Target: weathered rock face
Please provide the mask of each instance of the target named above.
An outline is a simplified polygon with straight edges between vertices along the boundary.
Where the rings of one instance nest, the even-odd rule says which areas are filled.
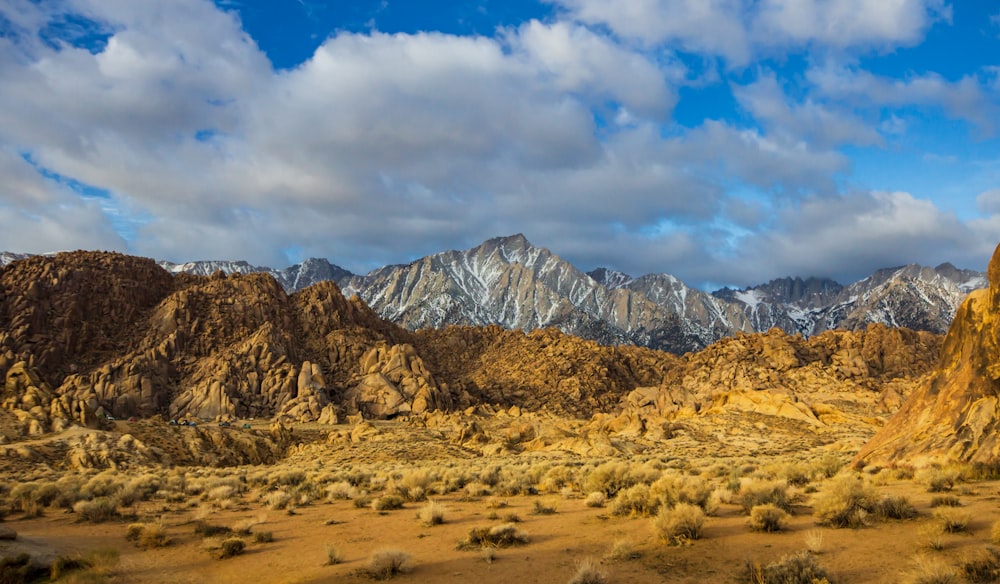
[[[893,408],[892,397],[907,393],[921,375],[932,369],[940,346],[940,337],[929,333],[872,325],[864,332],[829,331],[808,339],[773,329],[765,334],[741,335],[720,341],[698,353],[686,355],[678,366],[670,369],[657,387],[640,387],[625,396],[622,416],[610,424],[615,430],[630,425],[642,426],[648,420],[673,420],[734,410],[796,420],[815,426],[838,422],[844,415],[867,417],[884,413],[876,407]]]
[[[1000,457],[1000,246],[991,259],[988,271],[990,288],[972,292],[960,307],[944,342],[938,368],[908,399],[897,414],[864,446],[855,459],[856,465],[902,463],[920,465],[948,461],[994,462]]]

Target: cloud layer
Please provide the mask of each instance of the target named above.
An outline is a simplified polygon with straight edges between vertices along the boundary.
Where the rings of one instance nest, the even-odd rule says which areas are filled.
[[[298,67],[277,71],[234,13],[203,0],[69,0],[47,3],[13,0],[0,7],[0,222],[0,249],[33,252],[72,248],[112,248],[166,259],[239,258],[280,267],[305,256],[323,256],[357,272],[517,231],[586,268],[607,265],[635,273],[670,272],[694,284],[752,284],[783,275],[857,277],[874,268],[913,261],[979,264],[1000,236],[996,191],[979,191],[979,218],[961,220],[953,211],[906,193],[871,190],[852,184],[850,148],[889,148],[902,130],[896,112],[937,108],[989,135],[997,106],[996,80],[979,70],[953,81],[931,72],[901,79],[878,76],[857,64],[856,54],[918,44],[932,25],[950,18],[950,8],[936,1],[841,2],[644,0],[625,4],[596,0],[561,0],[555,17],[498,30],[492,37],[441,34],[335,33]],[[674,119],[685,92],[708,83],[729,87],[738,111],[689,125]],[[804,50],[816,55],[795,84],[766,56]]]

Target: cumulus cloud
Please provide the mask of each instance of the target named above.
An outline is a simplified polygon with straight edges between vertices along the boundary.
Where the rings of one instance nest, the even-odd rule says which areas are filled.
[[[831,49],[883,49],[914,44],[922,39],[929,26],[939,19],[950,19],[951,9],[941,0],[895,0],[880,2],[861,0],[637,0],[625,4],[611,0],[553,0],[582,22],[606,26],[620,35],[650,44],[676,45],[686,51],[720,56],[739,66],[745,65],[755,54],[779,48],[816,46]]]

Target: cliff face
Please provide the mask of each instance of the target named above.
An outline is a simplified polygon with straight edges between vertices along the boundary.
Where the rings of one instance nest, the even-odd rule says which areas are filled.
[[[866,444],[855,459],[855,464],[886,464],[904,462],[918,465],[955,460],[977,462],[995,461],[1000,455],[1000,334],[1000,246],[989,263],[989,288],[973,291],[961,305],[944,341],[939,364],[931,376],[915,391],[889,423]]]

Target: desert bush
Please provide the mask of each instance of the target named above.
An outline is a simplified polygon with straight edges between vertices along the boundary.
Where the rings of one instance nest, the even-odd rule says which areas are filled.
[[[826,572],[819,564],[815,556],[806,551],[787,556],[779,560],[762,567],[759,563],[748,562],[746,569],[746,580],[752,584],[817,584],[823,582],[828,582]]]
[[[284,490],[278,490],[267,493],[264,498],[264,501],[267,507],[274,510],[283,510],[291,503],[292,499],[291,494]]]
[[[845,461],[833,454],[825,454],[815,465],[815,470],[822,478],[832,478],[843,468]]]
[[[751,509],[748,524],[753,531],[774,532],[780,531],[784,528],[788,513],[773,504],[756,505]]]
[[[372,578],[383,580],[392,578],[398,575],[412,571],[413,567],[413,563],[412,556],[408,553],[397,549],[383,548],[372,553],[368,560],[364,571]]]
[[[971,520],[971,513],[962,509],[951,507],[946,507],[942,508],[937,508],[934,512],[934,517],[939,521],[942,528],[945,532],[952,533],[957,533],[966,531]]]
[[[814,515],[820,524],[843,528],[847,527],[856,528],[867,525],[869,515],[876,507],[876,498],[874,490],[866,485],[860,478],[850,474],[845,474],[830,480],[819,492],[815,497],[813,503]]]
[[[417,514],[418,519],[426,526],[430,526],[442,524],[444,521],[445,510],[443,506],[434,501],[430,501],[420,509]]]
[[[742,480],[737,495],[738,504],[742,507],[743,512],[748,514],[753,507],[766,504],[771,504],[786,511],[790,510],[791,502],[788,492],[787,484],[783,481],[776,481],[754,480]]]
[[[629,475],[629,468],[626,463],[619,461],[610,461],[593,468],[586,476],[582,485],[584,491],[588,492],[601,491],[608,497],[613,497],[620,491],[635,484],[635,478]]]
[[[79,517],[81,521],[88,521],[94,523],[105,522],[119,517],[117,507],[114,501],[107,497],[100,497],[87,501],[79,501],[73,505],[73,510]]]
[[[371,496],[366,494],[364,495],[359,495],[352,499],[353,506],[356,508],[363,508],[371,506],[373,500]]]
[[[914,561],[914,567],[910,577],[913,584],[957,584],[961,581],[959,572],[956,568],[941,561],[923,556],[918,556]]]
[[[934,508],[946,506],[949,507],[958,507],[962,505],[959,498],[953,495],[942,495],[933,497],[930,502],[930,507]]]
[[[343,555],[339,547],[333,544],[327,544],[326,549],[326,555],[327,559],[325,565],[336,565],[343,562]]]
[[[195,522],[195,528],[194,533],[203,537],[214,537],[214,536],[230,534],[232,531],[231,527],[226,526],[211,524],[204,520],[199,520]]]
[[[945,532],[941,524],[934,522],[920,526],[917,531],[921,546],[934,551],[941,551],[944,547],[944,538]]]
[[[657,501],[651,505],[653,513],[660,505],[672,507],[679,503],[685,503],[699,506],[704,510],[708,511],[709,503],[713,489],[707,482],[699,477],[669,474],[665,474],[649,486],[650,497]]]
[[[472,482],[465,485],[464,488],[468,497],[482,497],[490,494],[491,490],[489,486],[480,482]]]
[[[607,499],[605,494],[599,491],[595,491],[588,494],[585,500],[585,504],[587,507],[596,508],[604,507]]]
[[[224,559],[234,557],[243,553],[245,549],[245,544],[243,540],[238,538],[230,538],[222,541],[218,555],[218,559]]]
[[[158,524],[138,523],[129,524],[126,530],[126,540],[135,542],[137,546],[146,549],[163,547],[168,545],[169,541],[166,530],[163,526]]]
[[[637,559],[641,557],[641,553],[636,551],[630,541],[626,539],[617,539],[612,545],[605,557],[607,559],[615,561],[624,561]]]
[[[568,581],[568,584],[604,584],[608,581],[607,577],[607,573],[599,568],[597,563],[592,558],[586,558],[578,563],[576,574]]]
[[[915,478],[917,481],[926,485],[928,491],[933,493],[950,491],[958,478],[958,474],[955,470],[935,468],[927,468],[916,473]]]
[[[903,520],[915,518],[917,515],[917,509],[910,503],[906,497],[900,496],[885,496],[876,501],[873,511],[876,518],[880,520],[896,519]]]
[[[387,495],[384,495],[372,501],[371,506],[373,510],[380,512],[392,510],[402,509],[404,505],[404,499],[402,496],[394,494]]]
[[[986,548],[985,551],[976,557],[965,560],[962,565],[962,571],[966,581],[972,584],[984,584],[1000,582],[1000,550],[993,548]]]
[[[813,469],[801,463],[796,463],[790,462],[781,466],[776,474],[780,478],[785,480],[788,485],[802,487],[809,483],[812,479]]]
[[[557,511],[557,507],[555,503],[550,501],[535,500],[533,508],[533,513],[537,515],[546,515],[555,514]]]
[[[345,500],[354,498],[357,494],[357,488],[346,481],[340,481],[327,485],[325,490],[328,499],[332,501],[335,500]]]
[[[506,547],[525,544],[529,542],[529,537],[527,533],[519,529],[512,523],[507,523],[495,526],[476,527],[470,530],[466,539],[460,543],[460,548],[481,547]]]
[[[650,487],[644,484],[637,484],[630,487],[620,490],[611,502],[611,514],[618,516],[652,516],[660,506],[660,500],[650,496]]]
[[[679,503],[674,508],[661,507],[659,513],[653,520],[653,529],[655,534],[661,541],[671,544],[678,544],[690,540],[695,540],[700,538],[705,519],[704,511],[700,507],[686,503]]]
[[[264,532],[258,532],[254,533],[254,541],[257,543],[270,543],[274,541],[273,532],[269,531]]]
[[[301,470],[283,470],[281,471],[276,471],[271,473],[269,478],[271,485],[295,486],[299,485],[305,481],[307,477],[306,473]]]

